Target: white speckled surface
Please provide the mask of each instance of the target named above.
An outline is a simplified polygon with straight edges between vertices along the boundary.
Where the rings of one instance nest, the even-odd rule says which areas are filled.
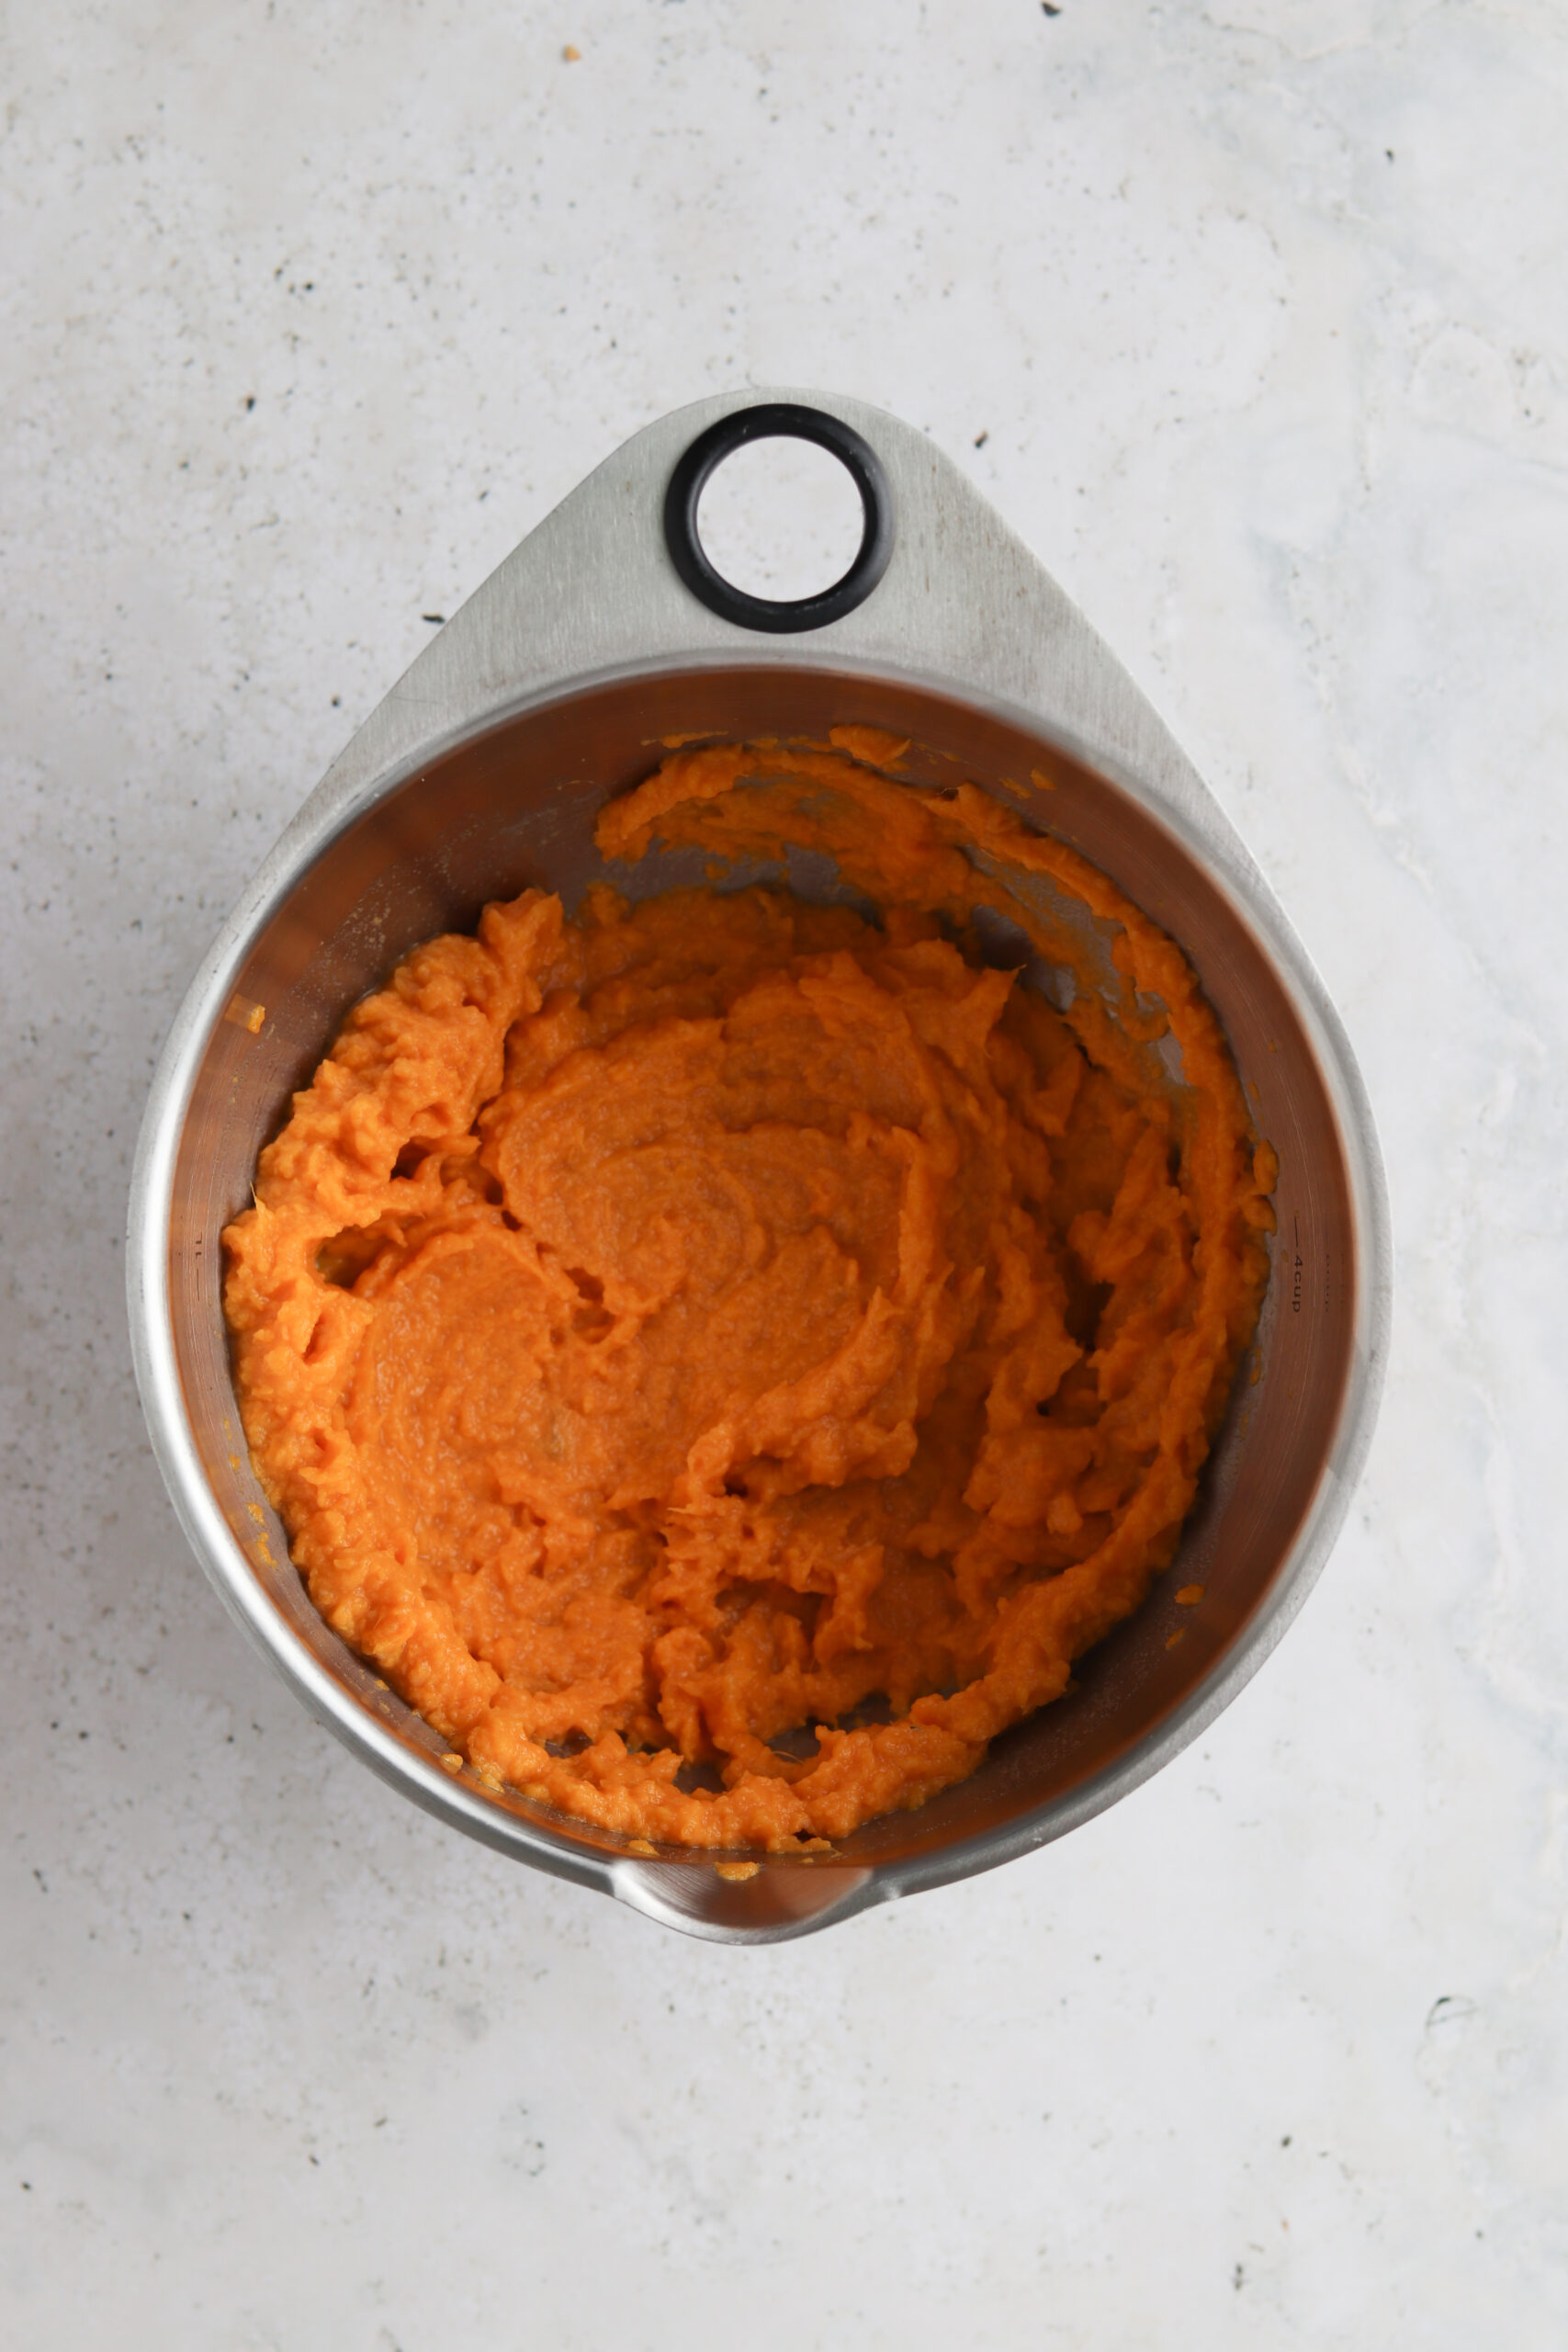
[[[7,2345],[237,2352],[426,2352],[426,2346],[923,2346],[1554,2352],[1568,2337],[1564,1383],[1564,638],[1568,631],[1568,23],[1557,0],[1232,0],[1228,7],[1035,0],[560,0],[32,2],[4,27],[5,906],[4,1822],[0,1863],[0,2334]],[[1281,1653],[1198,1748],[1114,1813],[1032,1860],[794,1947],[715,1951],[506,1866],[412,1814],[314,1728],[241,1645],[180,1542],[142,1440],[120,1308],[122,1193],[152,1056],[200,949],[266,842],[443,614],[615,443],[667,406],[745,379],[837,385],[902,413],[964,462],[1152,691],[1246,832],[1344,1009],[1380,1114],[1399,1238],[1396,1349],[1372,1465],[1332,1566]]]

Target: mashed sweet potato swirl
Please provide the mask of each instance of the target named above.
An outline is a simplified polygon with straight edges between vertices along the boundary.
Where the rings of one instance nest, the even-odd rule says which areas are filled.
[[[1273,1155],[1255,1140],[1225,1044],[1180,952],[1094,868],[968,785],[940,795],[897,779],[897,743],[852,729],[823,748],[723,745],[679,752],[600,818],[601,850],[632,868],[654,841],[705,848],[720,878],[739,860],[822,850],[872,908],[809,906],[780,886],[675,890],[636,905],[600,888],[572,922],[540,891],[486,909],[477,936],[429,942],[355,1012],[259,1167],[254,1206],[230,1227],[226,1305],[251,1454],[318,1608],[484,1777],[630,1838],[733,1850],[838,1838],[971,1772],[996,1734],[1063,1691],[1074,1660],[1134,1607],[1171,1555],[1267,1278]],[[985,920],[998,913],[1080,984],[1062,1013],[983,950]],[[1109,995],[1050,905],[1074,907],[1112,956]],[[1168,1031],[1180,1053],[1179,1084],[1154,1052]]]

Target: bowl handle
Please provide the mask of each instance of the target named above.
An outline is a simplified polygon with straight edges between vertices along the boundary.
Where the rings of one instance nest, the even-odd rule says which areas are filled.
[[[924,433],[868,404],[830,393],[757,390],[716,395],[660,417],[615,451],[547,515],[442,628],[333,763],[299,820],[307,834],[330,830],[476,726],[613,673],[735,662],[902,674],[1021,716],[1195,830],[1211,855],[1255,887],[1258,872],[1213,797],[1103,639],[964,474]],[[827,597],[793,606],[739,597],[691,558],[699,477],[740,440],[784,429],[823,440],[860,481],[867,521],[857,561]]]
[[[895,548],[896,522],[892,490],[884,465],[870,443],[848,423],[817,407],[796,402],[763,401],[720,417],[690,443],[671,473],[662,510],[665,542],[675,569],[689,590],[715,615],[738,626],[766,634],[795,634],[818,629],[843,618],[866,600],[886,575]],[[824,448],[841,462],[859,492],[864,518],[861,544],[852,563],[837,582],[817,594],[793,600],[766,599],[736,588],[715,568],[701,540],[697,509],[705,488],[718,466],[739,448],[764,438],[795,438]]]

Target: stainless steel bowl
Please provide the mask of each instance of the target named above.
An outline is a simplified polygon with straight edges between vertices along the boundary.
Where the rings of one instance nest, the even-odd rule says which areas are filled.
[[[1100,640],[985,502],[921,435],[863,404],[821,396],[745,393],[704,401],[654,424],[603,465],[502,565],[412,665],[307,800],[211,947],[163,1050],[141,1133],[130,1207],[129,1292],[135,1364],[153,1445],[186,1534],[231,1611],[311,1710],[386,1780],[445,1821],[532,1865],[614,1894],[665,1924],[722,1941],[775,1941],[1029,1852],[1111,1805],[1179,1753],[1239,1690],[1283,1634],[1328,1554],[1370,1440],[1386,1349],[1391,1244],[1380,1156],[1362,1084],[1332,1003],[1258,872],[1210,793]],[[769,1857],[743,1879],[684,1851],[634,1856],[622,1841],[441,1767],[441,1741],[318,1618],[251,1470],[236,1407],[220,1305],[220,1229],[246,1199],[256,1159],[352,1004],[416,941],[473,922],[483,901],[538,882],[573,900],[602,869],[592,830],[603,799],[649,769],[660,736],[694,730],[814,736],[850,721],[908,734],[944,780],[959,768],[1078,848],[1184,945],[1224,1024],[1261,1129],[1280,1151],[1280,1235],[1250,1380],[1244,1371],[1175,1567],[1145,1608],[1081,1663],[1075,1692],[998,1739],[978,1773],[919,1808],[870,1824],[823,1857]],[[765,634],[709,610],[677,572],[663,533],[666,490],[698,435],[764,398],[806,400],[856,430],[881,459],[897,525],[886,572],[856,609],[818,628]],[[631,886],[639,893],[698,876],[691,853],[646,860]],[[1172,1590],[1187,1581],[1206,1588],[1174,1648]]]

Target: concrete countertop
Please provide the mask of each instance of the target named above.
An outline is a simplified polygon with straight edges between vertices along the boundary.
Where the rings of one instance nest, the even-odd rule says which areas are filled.
[[[1212,6],[727,0],[345,0],[334,6],[63,0],[10,12],[3,34],[4,799],[4,1801],[0,1854],[0,2334],[8,2345],[239,2352],[424,2352],[434,2346],[908,2347],[1555,2352],[1568,2335],[1562,2182],[1568,2132],[1568,1582],[1562,1501],[1568,1072],[1563,645],[1568,637],[1568,24],[1553,0],[1245,0]],[[200,951],[269,841],[434,627],[594,462],[661,410],[732,383],[834,385],[898,412],[964,464],[1111,641],[1208,775],[1326,976],[1362,1059],[1389,1164],[1398,1248],[1394,1356],[1372,1462],[1333,1563],[1280,1655],[1193,1750],[1112,1814],[1022,1864],[778,1950],[716,1951],[509,1866],[412,1813],[313,1726],[235,1635],[181,1541],[143,1439],[120,1303],[124,1185],[152,1059]]]

